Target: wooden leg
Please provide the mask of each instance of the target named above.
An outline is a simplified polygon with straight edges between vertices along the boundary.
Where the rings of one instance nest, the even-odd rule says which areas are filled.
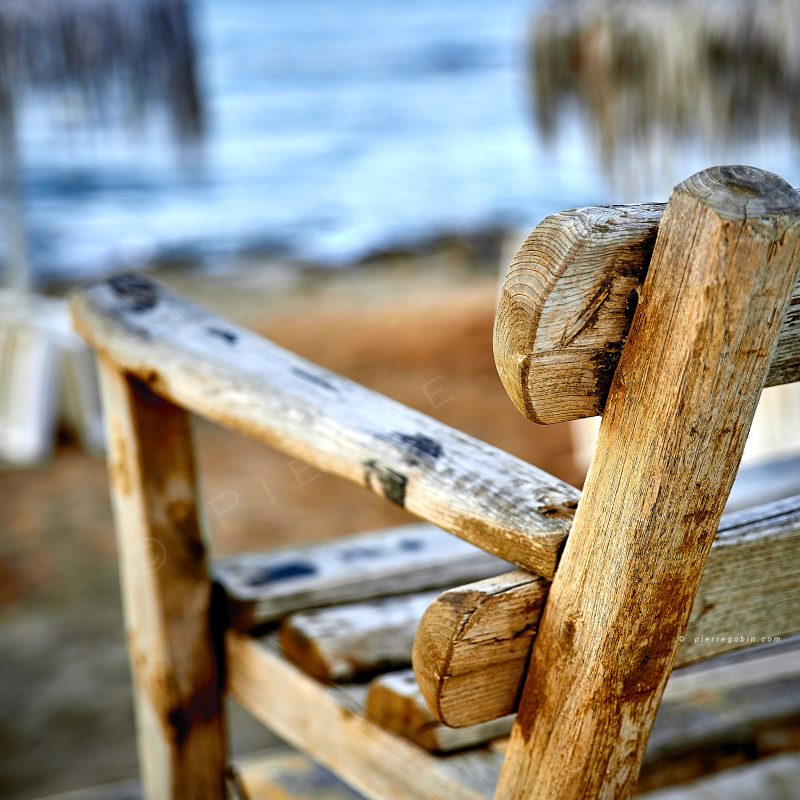
[[[117,370],[112,364],[100,363],[109,447],[110,478],[119,550],[124,609],[134,687],[139,751],[145,795],[149,800],[196,800],[225,798],[224,777],[226,754],[218,668],[211,629],[211,587],[197,511],[196,486],[190,424],[187,413],[154,394],[145,384]]]
[[[632,795],[649,732],[687,622],[712,540],[734,478],[800,261],[800,201],[794,190],[774,175],[745,167],[707,169],[676,187],[662,220],[655,249],[631,331],[612,382],[596,452],[565,550],[551,587],[534,647],[520,709],[497,791],[498,798],[625,798]]]

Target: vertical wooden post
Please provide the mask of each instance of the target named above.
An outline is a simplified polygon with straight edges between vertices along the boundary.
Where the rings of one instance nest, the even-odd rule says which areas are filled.
[[[118,543],[125,619],[134,688],[140,762],[145,796],[150,800],[210,800],[224,797],[225,741],[219,679],[211,627],[211,587],[197,511],[196,484],[189,415],[156,395],[143,383],[117,370],[112,364],[100,362],[108,439],[110,479]]]
[[[701,172],[676,187],[663,218],[637,311],[610,390],[597,447],[572,529],[544,609],[517,718],[496,796],[500,798],[624,798],[632,795],[649,732],[687,622],[712,540],[738,465],[800,261],[800,201],[795,191],[775,175],[746,167],[722,167]]]

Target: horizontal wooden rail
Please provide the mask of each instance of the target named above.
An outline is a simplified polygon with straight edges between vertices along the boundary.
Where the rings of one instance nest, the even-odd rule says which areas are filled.
[[[234,630],[226,633],[227,691],[240,705],[288,743],[325,765],[360,793],[373,800],[424,798],[428,800],[485,800],[491,793],[503,757],[485,748],[440,759],[398,735],[367,720],[363,712],[364,686],[353,692],[338,686],[326,687],[303,673],[280,656],[275,642],[269,638],[258,640]]]
[[[690,708],[693,700],[702,697],[702,709],[707,711],[709,695],[742,690],[770,684],[775,687],[775,697],[784,699],[783,715],[800,714],[800,636],[785,641],[735,653],[684,669],[674,670],[668,681],[662,703],[662,709],[651,734],[649,754],[660,749],[662,758],[669,758],[678,738],[682,747],[705,744],[721,733],[710,714],[706,713],[705,724],[695,725],[691,732],[679,724],[682,715],[675,721],[675,706]],[[384,673],[370,683],[364,704],[367,718],[433,752],[449,752],[485,743],[510,733],[514,719],[514,714],[463,728],[450,728],[435,720],[410,669]],[[794,690],[789,692],[787,684],[776,685],[790,680]],[[723,706],[717,709],[722,714],[726,713]]]
[[[226,635],[228,690],[240,705],[292,745],[328,767],[367,798],[402,800],[487,800],[492,797],[503,757],[505,739],[439,757],[422,748],[448,749],[476,742],[503,729],[503,724],[482,726],[479,730],[451,731],[437,725],[416,702],[412,684],[394,702],[388,692],[401,686],[386,675],[368,689],[362,684],[326,686],[311,678],[280,656],[274,636],[257,638],[231,630]],[[771,747],[795,727],[800,705],[800,684],[796,646],[781,646],[727,657],[723,661],[673,673],[649,741],[645,770],[651,787],[674,781],[676,757],[695,774],[709,770],[723,758],[740,748],[752,759],[757,737],[775,736]],[[766,682],[779,681],[779,692]]]
[[[516,710],[533,642],[550,583],[541,577],[518,571],[446,591],[429,607],[420,623],[414,647],[413,662],[420,688],[435,716],[450,726],[462,727],[502,717]],[[761,641],[761,637],[782,637],[800,631],[800,496],[726,515],[718,528],[676,666],[682,666]]]
[[[578,490],[521,460],[305,360],[182,299],[152,280],[137,275],[125,275],[88,285],[73,294],[71,302],[75,328],[103,358],[147,383],[152,391],[201,416],[262,441],[322,470],[360,484],[411,512],[505,560],[545,576],[552,576],[578,501]]]
[[[537,422],[547,424],[600,415],[632,320],[640,288],[648,268],[665,203],[639,205],[590,207],[560,212],[543,220],[525,241],[510,266],[504,284],[495,327],[494,350],[497,369],[509,396],[524,415]],[[796,283],[780,332],[765,387],[800,380],[800,282]]]
[[[286,618],[281,623],[279,639],[282,654],[312,675],[326,682],[345,682],[391,669],[408,667],[418,625],[427,608],[436,600],[441,591],[428,591],[393,596],[371,601],[302,611]]]
[[[427,523],[415,523],[335,539],[305,546],[246,554],[238,554],[216,562],[213,567],[213,577],[224,589],[228,602],[229,624],[241,630],[253,629],[279,620],[293,612],[433,589],[441,590],[507,572],[509,564]]]

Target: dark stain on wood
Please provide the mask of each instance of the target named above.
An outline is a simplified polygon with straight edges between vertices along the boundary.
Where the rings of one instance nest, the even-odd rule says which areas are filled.
[[[521,396],[523,400],[525,408],[525,416],[529,419],[535,422],[541,422],[531,398],[529,388],[529,376],[533,361],[533,357],[529,354],[525,355],[520,364],[520,378]]]
[[[538,513],[548,518],[555,519],[562,519],[566,521],[572,521],[578,504],[574,499],[557,504],[545,505],[541,506],[537,509]]]
[[[388,467],[381,465],[376,460],[370,460],[364,463],[365,473],[365,484],[372,489],[372,482],[373,476],[378,482],[385,498],[402,508],[405,508],[405,498],[408,478],[406,476]]]
[[[595,324],[597,320],[603,305],[612,294],[613,284],[611,280],[606,280],[600,285],[595,293],[577,316],[573,323],[565,329],[559,344],[560,348],[566,348],[586,330]]]
[[[443,450],[441,443],[431,437],[421,433],[409,434],[393,430],[389,435],[379,434],[378,438],[400,445],[404,452],[404,459],[409,466],[418,466],[422,464],[431,464],[441,457]]]
[[[166,516],[170,524],[163,537],[170,545],[170,550],[184,559],[186,570],[192,565],[198,566],[203,570],[205,569],[206,551],[205,545],[199,531],[197,508],[194,500],[180,499],[174,499],[166,502]]]
[[[140,376],[134,375],[128,375],[128,382],[132,393],[140,405],[149,412],[168,414],[175,407],[162,396],[164,389],[164,384],[161,376],[156,370],[150,369]]]
[[[605,405],[607,394],[612,382],[621,354],[623,342],[611,343],[590,358],[594,375],[595,386],[602,395],[598,400],[597,413],[601,413]]]
[[[224,587],[214,580],[211,585],[211,590],[209,614],[210,630],[216,670],[216,683],[219,691],[227,684],[227,668],[225,652],[225,634],[232,624],[230,608]]]
[[[400,550],[406,552],[415,552],[424,549],[425,545],[424,541],[416,539],[403,539],[399,544]]]
[[[109,280],[109,284],[116,295],[125,301],[126,310],[135,313],[141,313],[153,309],[158,303],[159,298],[157,285],[151,281],[141,276],[130,274],[123,274]]]
[[[357,561],[362,560],[366,560],[380,556],[383,552],[381,548],[377,547],[361,546],[353,546],[342,549],[338,554],[340,559],[345,562]]]
[[[576,631],[576,626],[574,621],[571,617],[565,620],[563,627],[563,632],[562,641],[565,648],[573,649],[574,640]]]
[[[662,681],[665,661],[669,656],[669,651],[658,647],[658,651],[648,650],[638,654],[631,654],[630,662],[625,664],[618,664],[619,678],[621,682],[620,695],[623,700],[630,700],[638,697],[649,698]]]
[[[246,584],[251,587],[309,576],[316,573],[316,567],[312,562],[298,560],[275,565],[270,565],[256,570],[247,577]]]
[[[539,709],[544,705],[543,688],[543,681],[530,678],[532,674],[526,665],[526,672],[529,676],[527,681],[521,682],[518,694],[513,707],[517,709],[516,724],[525,744],[529,742],[533,732],[533,725]],[[526,693],[526,703],[521,703],[521,699],[524,685]]]
[[[469,596],[461,591],[451,590],[442,593],[434,602],[438,605],[444,604],[458,612],[463,613],[465,605],[465,601]]]
[[[229,344],[234,345],[238,340],[238,335],[235,333],[226,329],[212,326],[211,326],[206,329],[209,334],[218,338],[219,338]]]
[[[183,749],[195,727],[209,724],[219,719],[221,712],[221,706],[218,687],[215,680],[201,687],[182,703],[177,703],[168,709],[165,718],[168,734],[175,745],[175,749],[179,752]]]
[[[718,516],[714,510],[700,509],[695,511],[684,514],[681,519],[683,523],[687,523],[693,525],[706,527],[705,524],[709,520]]]
[[[640,287],[638,286],[632,289],[628,295],[626,301],[625,315],[626,325],[626,330],[629,330],[632,323],[639,300],[639,293]]]
[[[296,376],[323,389],[336,393],[338,390],[336,386],[319,373],[306,370],[295,366],[291,371]]]

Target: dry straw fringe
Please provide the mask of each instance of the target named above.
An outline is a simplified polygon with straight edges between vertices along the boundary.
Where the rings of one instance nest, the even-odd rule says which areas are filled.
[[[196,57],[189,10],[185,0],[0,0],[0,93],[11,99],[32,88],[52,90],[77,88],[95,111],[106,112],[110,100],[122,100],[132,114],[138,114],[153,103],[168,108],[176,134],[191,138],[201,132],[203,117],[196,73]]]
[[[563,0],[551,3],[535,16],[530,43],[530,60],[536,99],[535,112],[538,128],[546,138],[556,136],[560,112],[578,103],[594,129],[605,164],[610,167],[631,157],[630,148],[685,137],[712,143],[760,137],[783,127],[796,138],[800,132],[800,103],[791,101],[800,97],[800,4],[795,0],[712,0],[702,3],[685,0]]]

